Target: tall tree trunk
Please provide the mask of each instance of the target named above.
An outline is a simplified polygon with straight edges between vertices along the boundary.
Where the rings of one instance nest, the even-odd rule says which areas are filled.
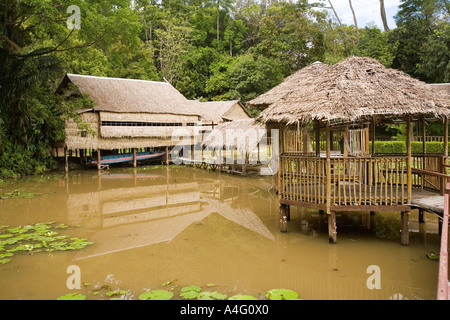
[[[349,0],[350,9],[351,9],[353,17],[355,27],[356,39],[356,44],[360,43],[359,42],[360,37],[359,34],[359,30],[356,17],[352,4],[351,0]]]
[[[220,1],[218,1],[217,14],[217,39],[219,42],[219,31],[220,15]]]
[[[390,32],[390,30],[387,23],[386,13],[385,9],[384,0],[379,0],[380,2],[380,6],[381,16],[385,32]]]
[[[332,3],[331,0],[328,0],[328,2],[330,5],[331,9],[332,9],[337,20],[344,34],[349,41],[354,45],[355,45],[355,43],[353,39],[349,36],[344,27]]]

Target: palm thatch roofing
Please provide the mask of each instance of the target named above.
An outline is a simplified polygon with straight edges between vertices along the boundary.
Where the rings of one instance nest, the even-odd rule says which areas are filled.
[[[173,114],[198,115],[199,111],[192,107],[187,99],[175,88],[169,82],[163,82],[128,79],[90,76],[73,74],[66,74],[56,92],[58,94],[71,82],[77,87],[79,91],[90,96],[95,101],[94,111],[102,111],[122,113],[150,113]]]
[[[234,149],[242,151],[250,151],[255,149],[266,133],[265,127],[261,124],[255,121],[255,119],[241,119],[230,122],[225,122],[220,124],[205,137],[202,144],[209,149],[219,149],[224,147],[227,149]]]
[[[236,119],[236,110],[233,110],[233,107],[238,106],[241,111],[238,117],[248,118],[252,118],[252,117],[245,108],[243,104],[239,100],[221,101],[212,101],[202,102],[195,100],[191,100],[191,106],[200,113],[201,119],[207,121],[211,121],[215,123],[220,123],[224,121],[232,121]]]
[[[91,76],[74,74],[66,74],[56,91],[60,95],[70,82],[76,86],[79,92],[89,95],[96,104],[92,109],[84,109],[79,111],[79,113],[94,111],[113,113],[138,113],[165,114],[197,116],[198,120],[209,121],[216,123],[233,120],[236,118],[251,118],[251,116],[239,100],[200,102],[196,100],[188,100],[174,87],[170,83],[166,82]],[[76,92],[69,92],[70,95]]]
[[[423,82],[413,78],[401,71],[387,68],[374,59],[362,57],[351,57],[331,66],[318,63],[311,65],[286,78],[284,82],[261,96],[247,103],[249,107],[260,107],[264,105],[268,107],[256,118],[262,123],[275,122],[280,122],[288,124],[299,123],[303,124],[316,120],[333,124],[347,122],[370,121],[375,115],[376,119],[402,117],[407,115],[416,116],[428,115],[437,118],[450,116],[450,95],[446,95]]]

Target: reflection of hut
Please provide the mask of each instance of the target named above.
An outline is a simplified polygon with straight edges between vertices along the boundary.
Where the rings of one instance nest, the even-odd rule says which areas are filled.
[[[336,241],[336,211],[380,211],[385,210],[402,212],[402,244],[408,244],[408,218],[412,203],[413,187],[419,190],[425,185],[439,189],[439,177],[436,183],[430,184],[431,177],[423,177],[426,173],[423,169],[441,171],[442,156],[448,155],[448,122],[450,99],[427,85],[399,71],[386,68],[375,60],[369,58],[351,57],[331,66],[317,63],[301,70],[270,91],[248,103],[249,107],[265,109],[256,120],[280,131],[280,163],[277,178],[280,202],[281,230],[286,231],[287,216],[290,204],[327,211],[329,219],[329,235],[331,243]],[[412,126],[415,121],[424,124],[429,121],[444,121],[446,130],[443,155],[429,154],[425,152],[413,156],[411,148]],[[407,129],[406,154],[374,154],[375,127],[383,123],[405,123]],[[364,151],[369,142],[364,143],[355,154],[351,154],[349,135],[351,129],[365,130],[361,140],[367,141],[371,129],[372,149],[370,154]],[[308,134],[315,136],[313,153],[309,148],[306,138]],[[343,152],[338,152],[340,145],[335,141],[342,141]]]
[[[78,111],[82,123],[89,126],[81,126],[73,119],[67,121],[65,147],[67,151],[78,151],[84,157],[88,154],[92,155],[93,150],[97,150],[97,166],[101,167],[101,156],[108,154],[116,154],[120,150],[133,151],[132,158],[136,167],[136,149],[149,152],[156,148],[165,151],[167,162],[170,148],[180,143],[192,145],[194,142],[195,128],[198,124],[202,125],[201,131],[207,131],[220,122],[249,116],[239,101],[223,102],[214,104],[189,101],[168,82],[162,82],[87,76],[71,74],[67,74],[62,81],[56,92],[58,94],[65,94],[67,98],[79,92],[90,96],[96,105],[92,108]],[[78,90],[71,90],[70,84],[74,85]],[[101,154],[99,150],[110,150]]]
[[[217,214],[265,238],[273,241],[274,237],[257,215],[250,208],[233,208],[231,201],[225,201],[226,196],[219,191],[220,197],[216,199],[215,194],[208,194],[200,189],[210,190],[212,183],[222,189],[222,182],[206,180],[205,186],[198,182],[156,184],[123,188],[112,188],[86,193],[72,193],[68,194],[69,224],[82,224],[98,231],[89,239],[97,245],[85,249],[78,255],[78,259],[82,259],[110,253],[169,241],[173,239],[191,225],[197,223],[212,214]]]

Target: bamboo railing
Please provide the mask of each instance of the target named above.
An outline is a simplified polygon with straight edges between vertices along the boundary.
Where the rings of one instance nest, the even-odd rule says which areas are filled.
[[[284,155],[280,157],[281,199],[297,202],[323,205],[327,205],[327,184],[329,179],[331,184],[330,205],[346,206],[389,205],[402,205],[409,204],[411,199],[407,191],[407,157],[402,156],[377,158],[330,158],[330,167],[331,177],[327,180],[327,170],[328,163],[327,159],[313,156],[304,156]]]

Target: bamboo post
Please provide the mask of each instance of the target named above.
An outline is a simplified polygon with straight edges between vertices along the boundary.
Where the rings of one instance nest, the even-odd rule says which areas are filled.
[[[411,204],[412,192],[412,156],[411,143],[412,135],[411,116],[407,116],[407,127],[406,134],[407,138],[406,138],[407,160],[407,200],[408,204]]]
[[[101,168],[101,152],[99,148],[97,151],[97,169],[100,170]]]
[[[317,121],[315,121],[315,139],[316,143],[315,147],[316,151],[316,156],[319,157],[320,155],[320,129],[319,122]]]
[[[448,156],[448,136],[449,132],[448,123],[448,119],[446,116],[444,119],[444,152],[444,156]]]
[[[448,119],[446,116],[444,119],[444,135],[443,139],[444,147],[444,155],[442,159],[441,165],[442,169],[441,172],[445,174],[449,173],[448,172],[448,168],[445,166],[448,162],[447,160],[448,152],[448,136],[449,132],[448,123]],[[441,185],[441,195],[444,195],[445,187],[445,186],[447,182],[444,178],[441,178],[440,187]]]
[[[375,116],[373,116],[372,127],[372,155],[375,155],[375,148],[376,132],[376,120]]]
[[[326,185],[326,213],[329,214],[331,213],[331,149],[330,142],[331,144],[330,133],[330,126],[327,122],[326,127],[326,162],[327,160],[326,176],[327,180]]]
[[[137,166],[137,161],[136,152],[136,148],[133,148],[133,167],[136,168]]]
[[[349,128],[347,125],[345,128],[343,139],[344,138],[343,142],[344,144],[344,158],[348,158],[348,154],[349,138]]]

